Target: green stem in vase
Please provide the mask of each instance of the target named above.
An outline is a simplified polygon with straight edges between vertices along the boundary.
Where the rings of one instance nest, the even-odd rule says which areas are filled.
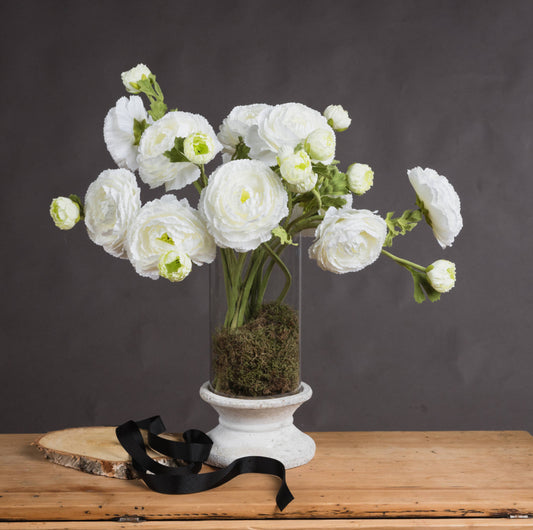
[[[275,252],[271,249],[267,243],[263,243],[263,247],[265,248],[272,258],[276,264],[278,264],[286,278],[285,284],[281,292],[276,301],[276,303],[282,303],[292,283],[292,276],[289,270],[283,261],[281,260],[280,255]],[[280,254],[283,249],[282,247]],[[268,277],[267,280],[268,283]]]

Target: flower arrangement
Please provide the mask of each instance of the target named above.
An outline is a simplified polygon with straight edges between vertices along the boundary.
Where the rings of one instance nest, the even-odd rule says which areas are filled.
[[[117,168],[104,170],[88,188],[83,201],[76,195],[54,198],[49,211],[58,228],[68,230],[83,218],[90,239],[114,257],[129,259],[138,274],[155,280],[161,277],[176,283],[185,279],[194,266],[212,263],[219,248],[227,305],[219,343],[214,338],[214,349],[235,348],[237,335],[247,326],[247,333],[265,318],[265,312],[274,314],[278,326],[270,335],[296,329],[294,315],[283,306],[292,278],[284,259],[284,251],[297,243],[299,234],[315,234],[308,254],[322,269],[338,274],[359,271],[375,262],[382,253],[409,271],[414,281],[415,301],[436,300],[455,285],[455,264],[442,258],[425,267],[392,254],[389,250],[395,237],[411,232],[424,217],[442,248],[451,246],[462,227],[459,197],[447,179],[431,169],[416,167],[406,172],[416,195],[416,206],[397,216],[391,211],[383,218],[373,211],[353,208],[353,199],[369,191],[375,174],[367,164],[353,163],[343,172],[335,158],[336,134],[349,128],[352,119],[340,105],[330,105],[321,113],[300,103],[243,105],[235,107],[223,121],[217,134],[204,116],[178,110],[169,110],[155,75],[141,63],[121,76],[129,97],[121,97],[104,119],[104,140]],[[279,269],[286,280],[273,305],[263,303],[273,269]],[[164,186],[166,194],[142,205],[136,173],[151,188]],[[192,184],[200,194],[197,209],[173,193]],[[216,391],[232,394],[256,395],[265,391],[250,387],[236,391],[213,384]],[[283,389],[266,389],[267,393],[292,391],[300,382],[295,375]],[[208,173],[205,167],[221,153],[222,163]],[[289,333],[284,340],[298,350],[298,341]],[[149,110],[144,107],[141,93],[149,100]],[[289,358],[283,358],[283,366],[295,365]]]

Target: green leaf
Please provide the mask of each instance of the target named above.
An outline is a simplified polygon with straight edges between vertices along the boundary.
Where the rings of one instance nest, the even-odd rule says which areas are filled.
[[[149,125],[146,120],[143,119],[142,122],[141,122],[136,119],[134,119],[133,131],[135,140],[133,145],[139,145],[141,137],[143,133],[149,126]]]
[[[417,209],[418,210],[407,210],[399,217],[393,219],[394,212],[388,212],[385,219],[388,229],[388,233],[385,240],[384,246],[387,247],[391,246],[394,238],[399,235],[404,235],[408,232],[414,229],[422,217],[422,211]]]
[[[180,162],[189,162],[188,158],[184,154],[184,146],[183,148],[185,138],[177,137],[174,142],[174,147],[170,150],[163,153],[170,161],[175,163]]]
[[[286,231],[283,227],[279,226],[275,227],[271,232],[274,237],[278,237],[279,238],[282,245],[287,245],[298,246],[298,244],[297,243],[293,243],[292,238]]]
[[[157,97],[157,95],[152,84],[152,76],[149,76],[137,81],[133,86],[143,93],[150,96]]]
[[[232,160],[249,159],[249,155],[250,149],[244,142],[242,137],[239,137],[239,143],[236,145],[235,152],[232,157]]]
[[[326,196],[322,197],[322,208],[326,211],[329,207],[333,207],[338,209],[341,208],[346,205],[346,198],[341,196],[337,197]]]
[[[307,192],[300,196],[298,202],[302,204],[303,213],[307,214],[312,213],[318,211],[320,205],[318,200],[316,196],[313,192]]]
[[[337,161],[333,161],[335,162],[328,165],[318,164],[313,164],[313,169],[323,180],[319,190],[321,195],[344,195],[349,193],[347,174],[340,172],[336,166]]]
[[[413,278],[414,284],[414,298],[417,303],[421,303],[425,301],[426,297],[432,302],[438,301],[440,299],[441,293],[437,292],[431,285],[428,279],[426,274],[409,268],[409,270]]]
[[[71,195],[70,193],[69,198],[79,206],[80,210],[80,219],[83,219],[84,217],[84,207],[83,203],[81,199],[78,195],[72,194]]]
[[[149,113],[155,121],[156,121],[164,116],[167,110],[167,105],[161,100],[155,100],[151,101],[150,109]]]

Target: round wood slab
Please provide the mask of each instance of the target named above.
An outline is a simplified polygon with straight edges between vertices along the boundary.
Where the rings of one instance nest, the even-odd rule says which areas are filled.
[[[34,443],[47,459],[57,464],[93,474],[122,479],[133,479],[139,477],[132,465],[130,456],[121,446],[115,434],[115,427],[80,427],[49,432],[38,438]],[[171,467],[177,467],[185,464],[147,448],[148,455],[158,462]],[[181,435],[166,435],[164,437],[175,440],[182,441]],[[141,431],[144,439],[146,444],[146,431]]]

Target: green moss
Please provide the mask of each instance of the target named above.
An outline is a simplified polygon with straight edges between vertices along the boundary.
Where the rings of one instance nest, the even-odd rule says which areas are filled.
[[[215,391],[224,395],[253,397],[262,396],[270,396],[297,391],[300,381],[299,358],[299,335],[298,314],[289,306],[284,304],[270,303],[262,306],[257,317],[236,329],[220,328],[213,338],[213,379],[212,384]]]

